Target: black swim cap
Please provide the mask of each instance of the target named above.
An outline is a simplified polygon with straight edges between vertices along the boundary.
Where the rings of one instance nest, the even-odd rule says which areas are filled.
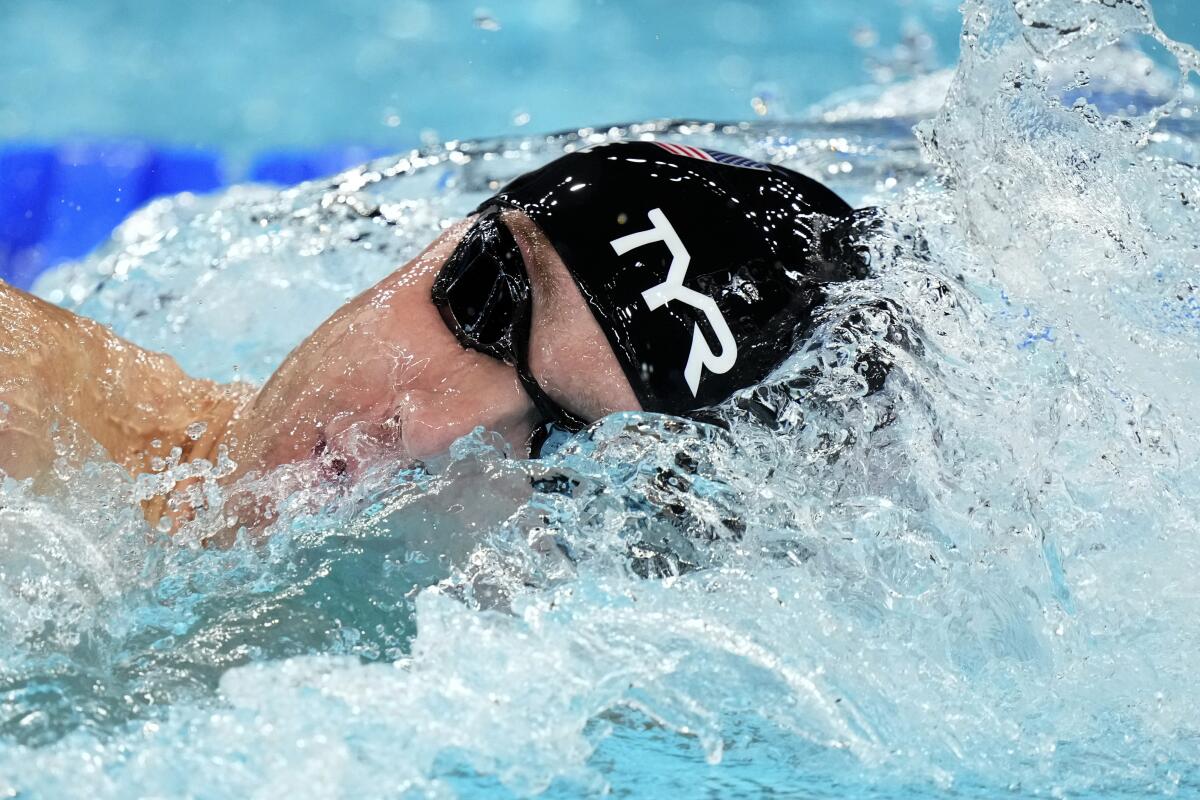
[[[644,409],[679,414],[718,404],[737,391],[760,382],[790,355],[823,300],[823,284],[858,276],[853,266],[824,259],[821,234],[854,211],[829,189],[794,171],[707,149],[663,142],[627,142],[596,146],[564,157],[512,181],[478,210],[510,207],[523,211],[543,231],[578,284]]]

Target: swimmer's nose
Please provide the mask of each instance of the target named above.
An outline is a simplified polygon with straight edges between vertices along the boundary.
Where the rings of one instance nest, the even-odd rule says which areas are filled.
[[[323,434],[313,448],[313,456],[316,460],[321,470],[322,479],[335,480],[346,475],[350,465],[345,459],[335,454],[329,452],[327,440]]]
[[[393,414],[380,421],[357,420],[343,425],[333,425],[321,431],[311,453],[325,480],[356,480],[362,477],[368,465],[381,461],[393,461],[398,457],[407,459],[409,455],[403,437],[403,430],[399,414]]]

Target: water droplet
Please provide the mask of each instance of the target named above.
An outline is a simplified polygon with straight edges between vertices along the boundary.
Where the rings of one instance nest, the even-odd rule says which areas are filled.
[[[856,47],[863,48],[870,48],[876,46],[879,42],[879,35],[878,31],[868,25],[858,25],[852,32],[852,40]]]
[[[497,19],[487,10],[481,8],[475,10],[474,17],[474,26],[480,29],[491,32],[499,31],[501,26]]]

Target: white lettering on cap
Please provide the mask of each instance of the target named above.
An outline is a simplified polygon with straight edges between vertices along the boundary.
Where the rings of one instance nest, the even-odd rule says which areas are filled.
[[[610,242],[617,254],[622,255],[636,248],[659,242],[666,244],[673,257],[666,280],[642,293],[643,299],[652,311],[676,299],[704,313],[716,336],[721,349],[719,356],[712,351],[698,324],[694,325],[692,344],[684,374],[694,398],[698,392],[702,371],[706,367],[715,374],[725,374],[736,364],[737,349],[733,334],[713,298],[682,286],[690,263],[690,256],[681,240],[661,209],[656,208],[647,212],[652,229],[621,237]]]

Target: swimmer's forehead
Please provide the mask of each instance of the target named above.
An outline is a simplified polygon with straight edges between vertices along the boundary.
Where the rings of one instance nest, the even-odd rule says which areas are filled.
[[[573,285],[573,279],[550,241],[534,221],[523,211],[512,208],[503,210],[501,217],[512,233],[517,242],[531,282],[535,290],[535,298],[540,293],[545,297],[552,300],[561,296],[563,290]]]

